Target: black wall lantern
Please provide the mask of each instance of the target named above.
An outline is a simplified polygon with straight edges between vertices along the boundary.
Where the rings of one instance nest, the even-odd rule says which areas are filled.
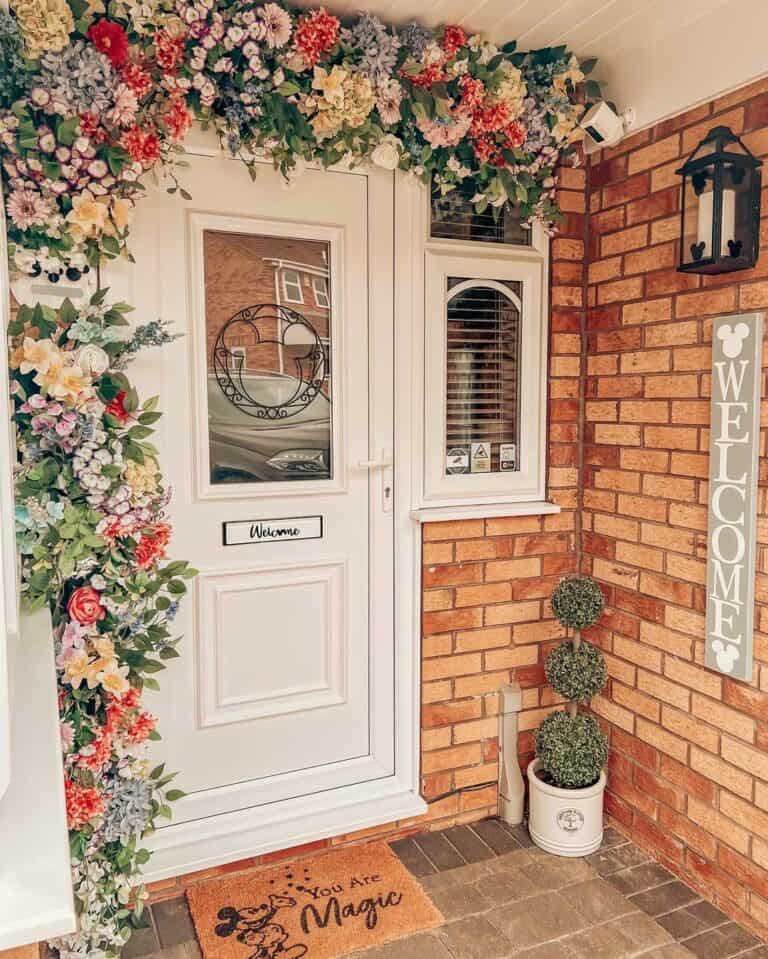
[[[683,176],[682,209],[682,233],[679,272],[714,274],[751,268],[756,263],[759,250],[760,221],[761,161],[755,158],[743,143],[728,127],[718,126],[711,130],[676,173]]]

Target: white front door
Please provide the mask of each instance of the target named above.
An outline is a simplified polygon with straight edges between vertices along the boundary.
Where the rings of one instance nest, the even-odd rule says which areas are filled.
[[[174,624],[184,637],[178,658],[160,677],[162,691],[150,698],[163,738],[156,751],[188,796],[174,805],[174,824],[163,828],[155,845],[176,851],[152,871],[156,875],[281,845],[323,830],[295,821],[331,808],[347,787],[384,780],[394,775],[394,575],[393,274],[393,176],[382,171],[351,173],[310,170],[287,190],[271,167],[261,166],[254,184],[243,165],[214,151],[192,155],[182,179],[191,201],[156,190],[138,205],[131,244],[137,264],[108,270],[105,285],[136,306],[136,325],[161,316],[184,336],[169,346],[141,353],[132,370],[141,396],[160,394],[159,446],[161,467],[171,488],[172,556],[187,559],[200,571],[192,596],[183,604]],[[240,812],[275,824],[268,837],[233,840]],[[217,833],[231,838],[191,851],[193,823],[200,836]]]

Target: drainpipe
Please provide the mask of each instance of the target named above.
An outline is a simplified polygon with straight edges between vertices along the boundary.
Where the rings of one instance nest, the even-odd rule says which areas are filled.
[[[518,725],[518,715],[522,707],[522,693],[519,683],[511,683],[501,687],[499,691],[500,708],[499,721],[500,760],[499,777],[499,816],[506,822],[514,825],[523,823],[524,795],[524,783],[517,757]]]

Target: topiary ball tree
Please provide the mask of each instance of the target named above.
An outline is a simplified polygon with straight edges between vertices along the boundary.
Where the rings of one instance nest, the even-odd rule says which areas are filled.
[[[603,611],[605,604],[604,596],[598,585],[590,576],[573,575],[562,579],[552,594],[551,601],[553,612],[562,625],[577,631],[587,628],[595,623]]]
[[[547,658],[545,665],[546,678],[555,691],[571,702],[587,702],[601,691],[607,680],[607,668],[600,650],[585,641],[578,646],[567,640],[552,651]]]
[[[559,711],[551,714],[542,721],[535,735],[535,746],[544,780],[559,788],[570,789],[584,788],[593,785],[598,779],[607,760],[609,748],[607,740],[594,717],[582,714],[572,715]]]

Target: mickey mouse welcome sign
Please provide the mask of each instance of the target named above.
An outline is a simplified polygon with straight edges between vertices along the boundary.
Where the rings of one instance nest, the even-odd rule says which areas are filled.
[[[736,679],[751,680],[752,671],[756,514],[760,412],[763,315],[758,313],[719,318],[713,324],[708,535],[707,552],[706,665]]]

